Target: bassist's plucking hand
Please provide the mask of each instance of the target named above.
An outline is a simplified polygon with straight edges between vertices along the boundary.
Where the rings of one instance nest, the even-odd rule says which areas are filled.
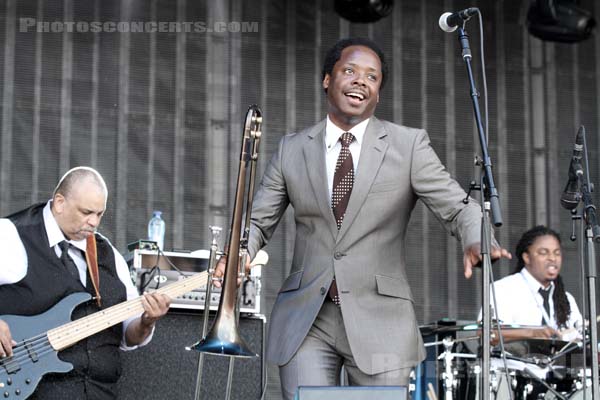
[[[8,325],[2,320],[0,320],[0,358],[8,357],[12,356],[12,347],[16,345],[16,342],[12,338]]]

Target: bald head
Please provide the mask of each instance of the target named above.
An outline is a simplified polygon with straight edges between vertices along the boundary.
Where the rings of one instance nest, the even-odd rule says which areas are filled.
[[[107,187],[103,178],[96,170],[90,167],[80,166],[71,169],[64,174],[58,183],[53,194],[53,198],[59,193],[66,197],[73,191],[74,187],[81,184],[83,181],[87,181],[91,184],[96,185],[98,189],[102,191],[105,195],[106,198],[108,194]]]
[[[84,239],[96,230],[106,209],[107,193],[106,185],[101,175],[95,170],[89,167],[76,167],[67,172],[61,179],[54,191],[51,209],[57,223],[65,236],[71,240],[80,240]]]

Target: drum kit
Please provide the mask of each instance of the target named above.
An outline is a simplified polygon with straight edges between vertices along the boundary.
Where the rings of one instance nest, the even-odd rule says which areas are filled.
[[[591,361],[589,347],[585,353],[580,341],[566,341],[555,339],[524,338],[504,343],[504,357],[498,346],[493,348],[490,369],[490,398],[494,400],[553,400],[557,399],[580,400],[591,400]],[[428,357],[413,373],[413,381],[410,387],[413,399],[475,400],[481,397],[481,357],[479,348],[481,327],[476,322],[462,324],[435,323],[419,327],[427,349]],[[524,332],[535,327],[511,326],[500,326],[503,332],[519,329]]]

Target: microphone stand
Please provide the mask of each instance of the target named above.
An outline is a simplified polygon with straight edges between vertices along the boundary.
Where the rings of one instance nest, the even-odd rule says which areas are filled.
[[[597,222],[596,208],[593,204],[591,193],[593,188],[589,175],[589,171],[587,145],[584,132],[583,138],[585,159],[586,166],[585,169],[585,180],[582,186],[583,216],[583,220],[585,224],[586,242],[587,275],[590,329],[590,336],[592,371],[592,399],[596,400],[600,398],[599,380],[598,355],[598,343],[596,317],[597,316],[596,303],[596,262],[594,240],[597,244],[600,240],[600,227]],[[584,361],[585,359],[585,345],[584,347]],[[584,388],[585,386],[585,376],[584,378]]]
[[[490,344],[491,328],[490,305],[491,233],[491,229],[489,225],[489,213],[491,209],[493,224],[498,227],[502,225],[502,219],[498,192],[494,183],[491,166],[491,160],[488,153],[487,141],[482,123],[478,99],[479,93],[476,88],[471,63],[472,56],[469,45],[468,36],[464,27],[458,27],[458,36],[462,51],[462,57],[466,65],[470,87],[470,93],[473,105],[475,120],[479,136],[482,158],[477,163],[483,170],[482,183],[479,188],[482,194],[482,216],[481,243],[483,293],[482,310],[483,327],[482,338],[483,357],[482,362],[482,400],[490,400],[490,358],[491,348]],[[477,189],[473,187],[469,189]]]

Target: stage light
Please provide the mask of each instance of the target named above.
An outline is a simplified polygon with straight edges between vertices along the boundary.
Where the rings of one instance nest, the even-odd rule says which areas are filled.
[[[352,22],[366,23],[375,22],[391,13],[393,6],[393,0],[334,0],[334,9],[340,16]]]
[[[536,0],[530,5],[527,16],[527,23],[528,31],[533,35],[543,40],[570,43],[578,42],[589,38],[593,32],[596,22],[590,13],[578,6],[576,0]]]

